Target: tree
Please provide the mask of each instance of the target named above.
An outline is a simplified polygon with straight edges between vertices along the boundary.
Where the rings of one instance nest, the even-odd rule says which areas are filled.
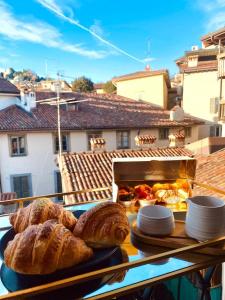
[[[73,91],[82,92],[89,92],[93,91],[94,87],[94,85],[92,81],[84,76],[83,76],[81,77],[80,77],[74,80],[72,84],[72,89]]]
[[[108,81],[104,84],[103,89],[105,93],[113,93],[116,89],[117,88],[113,85],[112,81]]]

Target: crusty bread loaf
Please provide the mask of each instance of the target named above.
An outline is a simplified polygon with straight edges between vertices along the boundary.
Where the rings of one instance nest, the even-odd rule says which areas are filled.
[[[109,247],[122,244],[129,232],[129,226],[128,219],[126,215],[126,211],[124,207],[118,203],[107,201],[109,202],[102,203],[89,210],[83,214],[81,216],[78,220],[76,225],[74,229],[74,235],[79,237],[85,241],[90,247],[97,248],[102,248]]]
[[[44,223],[46,220],[55,219],[60,223],[61,223],[67,228],[73,231],[75,225],[77,220],[71,212],[64,209],[61,205],[53,203],[50,199],[46,198],[41,198],[36,200],[35,200],[30,204],[27,207],[19,209],[19,210],[10,216],[10,222],[14,228],[16,233],[24,231],[29,225]]]
[[[77,238],[67,229],[63,225],[58,223],[54,220],[49,220],[42,224],[30,226],[22,232],[15,235],[14,239],[8,243],[6,250],[5,248],[4,257],[6,266],[19,273],[28,274],[48,274],[60,269],[67,268],[87,260],[93,255],[92,249],[87,246],[84,241],[79,238]]]

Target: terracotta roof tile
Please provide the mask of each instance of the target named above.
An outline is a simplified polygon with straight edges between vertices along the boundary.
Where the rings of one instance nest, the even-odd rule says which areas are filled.
[[[137,101],[115,95],[98,95],[89,93],[85,94],[73,93],[63,93],[62,98],[65,95],[69,98],[73,97],[77,100],[88,100],[88,101],[78,103],[78,110],[67,110],[61,106],[61,126],[62,130],[83,130],[106,129],[132,129],[141,128],[164,127],[178,127],[189,126],[197,124],[203,124],[203,122],[196,118],[187,116],[182,122],[170,121],[170,112],[144,102]],[[0,132],[21,131],[44,131],[48,130],[57,131],[57,110],[56,106],[45,104],[37,104],[36,108],[32,109],[30,113],[15,105],[6,108],[0,111]],[[48,98],[55,97],[56,93],[45,93],[37,93],[37,100]]]
[[[221,189],[225,191],[225,149],[222,149],[209,155],[206,157],[198,158],[198,162],[196,176],[196,180],[202,183],[208,184]],[[215,194],[215,192],[207,190],[207,189],[199,187],[194,188],[195,194],[204,195],[213,195],[225,199],[225,197],[220,194]]]
[[[61,173],[63,182],[66,187],[67,191],[104,187],[112,187],[112,158],[131,157],[155,157],[164,156],[169,157],[186,156],[193,157],[193,153],[184,148],[170,148],[163,148],[144,150],[127,150],[107,152],[90,152],[78,153],[62,154],[62,168]],[[111,191],[107,190],[108,191],[102,191],[77,195],[73,201],[78,202],[93,201],[91,200],[108,198],[112,196]]]
[[[5,79],[1,78],[0,79],[0,94],[2,93],[13,94],[17,94],[19,97],[20,93],[20,92],[15,85],[14,85],[9,81]]]

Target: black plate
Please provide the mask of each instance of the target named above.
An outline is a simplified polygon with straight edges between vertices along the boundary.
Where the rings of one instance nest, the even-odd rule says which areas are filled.
[[[9,268],[3,263],[1,269],[1,279],[5,287],[10,291],[17,291],[23,289],[28,288],[73,276],[80,274],[85,273],[109,266],[113,264],[117,264],[121,262],[121,256],[119,247],[114,247],[110,248],[100,249],[95,249],[93,257],[88,261],[74,266],[66,269],[59,270],[51,274],[45,275],[26,275],[18,273]],[[54,296],[58,297],[60,293],[59,291],[64,292],[61,295],[71,295],[72,292],[75,296],[83,295],[95,290],[99,287],[104,283],[104,279],[99,279],[83,284],[79,284],[79,287],[74,285],[65,289],[58,290]],[[8,242],[14,238],[15,234],[13,228],[9,229],[0,240],[0,253],[1,257],[4,257],[4,251],[6,247]],[[77,211],[73,213],[78,217],[85,211]],[[63,299],[69,299],[69,296],[67,298],[63,297]],[[40,294],[38,299],[41,299]]]

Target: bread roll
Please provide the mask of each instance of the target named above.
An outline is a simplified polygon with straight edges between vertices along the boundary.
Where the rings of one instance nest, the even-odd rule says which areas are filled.
[[[42,224],[34,225],[30,226],[22,232],[15,235],[14,239],[8,243],[4,253],[4,257],[7,268],[8,267],[19,273],[28,274],[48,274],[60,269],[64,269],[88,260],[93,254],[92,248],[87,247],[84,241],[79,238],[77,238],[67,229],[63,225],[58,223],[54,220],[49,220]]]
[[[129,232],[129,226],[128,219],[126,215],[126,211],[124,207],[118,203],[110,202],[102,203],[89,210],[83,214],[81,216],[78,220],[76,225],[74,229],[74,235],[84,240],[90,247],[97,248],[102,248],[109,247],[122,244]]]
[[[16,233],[24,231],[29,225],[39,224],[40,223],[44,223],[46,220],[55,219],[60,223],[61,223],[67,228],[72,231],[73,231],[75,225],[77,220],[71,212],[64,209],[61,205],[53,203],[50,199],[46,198],[41,198],[36,200],[35,200],[30,204],[27,207],[19,209],[19,210],[10,216],[10,221]]]

